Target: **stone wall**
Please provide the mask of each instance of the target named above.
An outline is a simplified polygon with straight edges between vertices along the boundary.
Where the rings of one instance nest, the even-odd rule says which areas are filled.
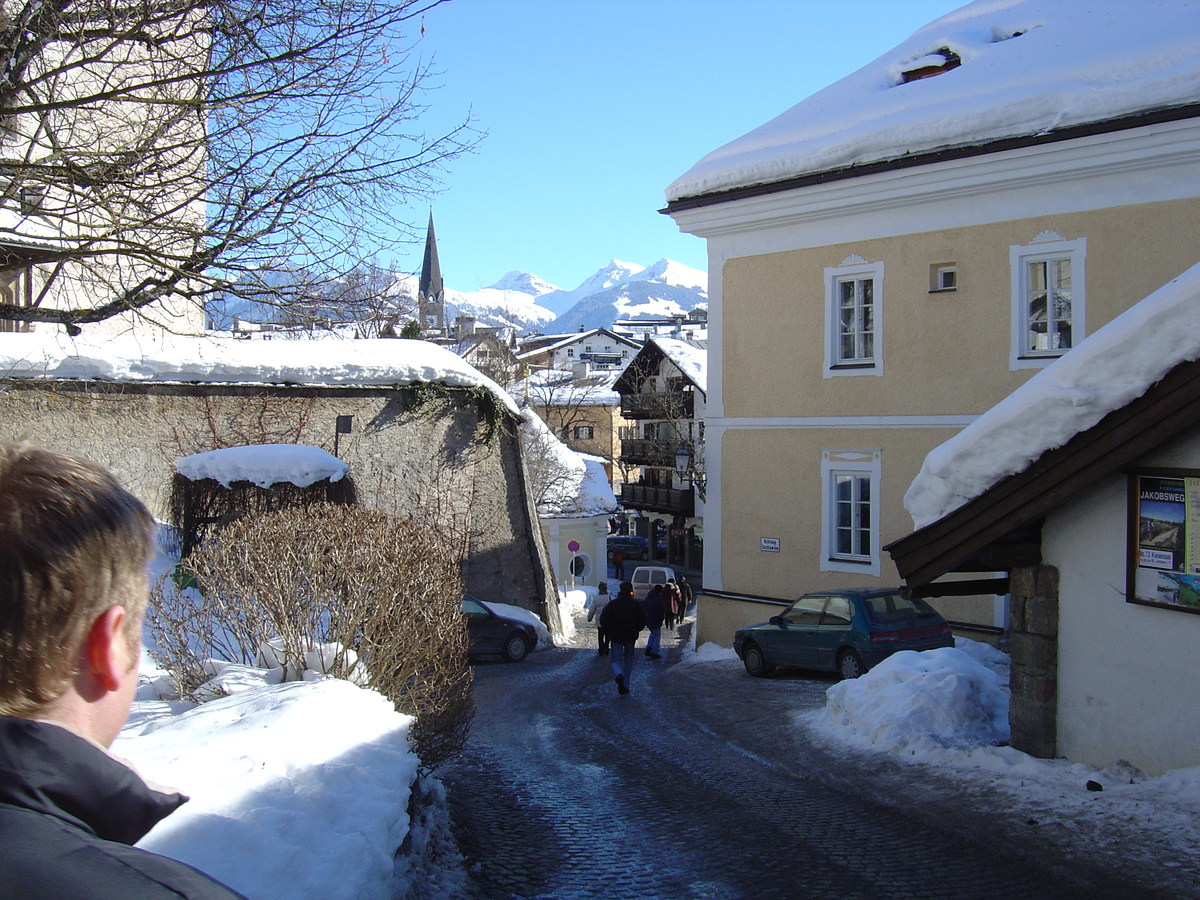
[[[277,442],[314,444],[336,454],[349,465],[361,504],[408,517],[441,533],[461,557],[465,588],[485,599],[535,610],[555,633],[561,629],[550,567],[530,496],[515,423],[501,411],[492,436],[487,437],[489,410],[477,391],[446,388],[350,388],[9,381],[0,383],[0,441],[27,438],[43,446],[83,455],[106,465],[159,516],[165,518],[173,463],[184,455],[226,446]],[[338,416],[353,416],[351,433],[335,435]]]
[[[1038,758],[1055,758],[1057,754],[1059,569],[1048,565],[1014,568],[1011,573],[1010,678],[1011,694],[1009,716],[1011,731],[1011,746]]]

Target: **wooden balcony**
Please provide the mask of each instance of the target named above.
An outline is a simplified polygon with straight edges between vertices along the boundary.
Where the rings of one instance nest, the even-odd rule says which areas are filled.
[[[664,392],[650,392],[634,394],[621,394],[621,415],[628,419],[649,419],[688,420],[694,418],[694,394],[690,391],[668,391]]]
[[[679,440],[623,439],[621,443],[621,459],[624,463],[632,465],[674,468],[675,464],[675,453],[679,445]]]
[[[684,490],[643,486],[624,483],[621,487],[621,505],[627,508],[666,513],[691,517],[695,514],[695,503],[694,490],[690,488]]]

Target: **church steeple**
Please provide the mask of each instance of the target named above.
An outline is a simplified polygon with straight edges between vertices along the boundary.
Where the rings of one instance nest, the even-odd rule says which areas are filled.
[[[418,300],[420,321],[423,331],[441,334],[445,332],[444,296],[444,285],[439,263],[432,211],[430,212],[423,264],[420,277]]]

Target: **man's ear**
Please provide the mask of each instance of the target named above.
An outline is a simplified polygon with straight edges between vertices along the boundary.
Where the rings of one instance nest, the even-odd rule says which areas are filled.
[[[109,608],[94,621],[85,638],[85,656],[89,671],[98,687],[106,691],[115,691],[122,685],[122,676],[129,670],[129,653],[125,634],[126,610],[117,604]]]

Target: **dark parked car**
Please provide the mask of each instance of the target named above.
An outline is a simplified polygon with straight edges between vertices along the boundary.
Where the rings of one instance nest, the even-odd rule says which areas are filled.
[[[898,589],[848,589],[816,592],[802,596],[780,615],[772,617],[768,622],[739,629],[734,635],[734,649],[751,675],[761,677],[769,675],[776,666],[790,666],[839,672],[843,678],[856,678],[891,654],[901,650],[921,650],[954,646],[950,625],[921,599],[907,597]]]
[[[648,560],[649,543],[647,538],[633,535],[612,535],[607,538],[607,558],[612,561],[614,550],[619,546],[623,552],[626,560]]]
[[[505,662],[519,662],[537,645],[537,634],[532,624],[496,613],[485,603],[470,595],[463,595],[462,610],[467,621],[470,641],[469,656],[474,657],[499,654]]]

